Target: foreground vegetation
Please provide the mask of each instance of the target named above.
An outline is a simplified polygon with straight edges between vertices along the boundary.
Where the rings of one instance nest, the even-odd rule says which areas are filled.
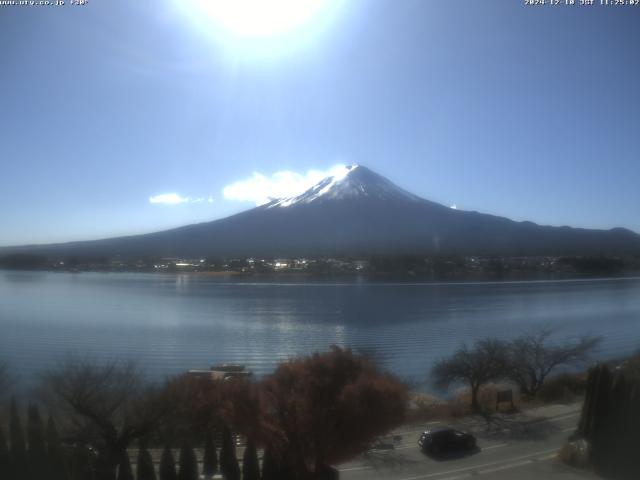
[[[25,430],[17,402],[11,401],[8,426],[8,441],[0,429],[0,477],[9,480],[42,479],[45,471],[52,480],[123,480],[134,479],[129,452],[138,447],[136,466],[138,480],[156,479],[149,448],[163,448],[158,477],[162,480],[196,480],[199,474],[193,446],[204,448],[203,473],[209,476],[219,470],[227,480],[240,480],[241,472],[236,454],[236,439],[244,438],[242,479],[310,479],[333,478],[336,472],[329,466],[348,459],[366,450],[375,438],[402,423],[407,403],[407,388],[391,375],[383,372],[366,357],[335,347],[329,352],[282,363],[273,374],[258,384],[235,378],[227,381],[184,375],[169,379],[161,385],[148,384],[133,365],[124,363],[100,364],[74,360],[46,373],[28,409]],[[256,447],[264,449],[261,472]],[[174,448],[181,448],[176,468],[173,453]],[[40,411],[50,412],[47,422],[41,418]]]
[[[616,362],[612,365],[601,364],[591,369],[587,379],[585,400],[578,428],[571,440],[560,452],[560,458],[569,464],[594,470],[605,478],[628,480],[637,479],[640,471],[640,458],[637,453],[640,442],[640,351],[637,354],[622,362]]]
[[[460,347],[454,354],[435,363],[430,375],[443,388],[460,385],[468,388],[444,403],[421,396],[410,403],[407,388],[396,378],[380,370],[370,358],[334,346],[330,351],[282,363],[273,374],[258,383],[235,377],[226,381],[185,374],[168,379],[161,384],[149,384],[132,363],[99,364],[75,359],[43,374],[26,410],[26,429],[19,405],[13,400],[8,415],[0,419],[0,472],[8,479],[40,479],[45,470],[53,480],[120,480],[131,479],[190,480],[220,472],[226,479],[311,479],[334,478],[336,472],[330,467],[365,452],[376,438],[406,421],[457,416],[494,410],[499,385],[516,386],[515,402],[531,404],[581,398],[587,386],[585,373],[557,373],[558,369],[570,367],[576,369],[587,361],[600,339],[586,336],[573,341],[558,342],[550,329],[541,328],[507,342],[489,337]],[[8,389],[8,370],[0,364],[0,394]],[[243,443],[242,458],[235,456],[239,439]],[[40,412],[47,412],[47,421],[42,420]]]
[[[558,342],[553,337],[553,329],[543,327],[516,338],[508,342],[493,338],[486,338],[477,341],[471,346],[464,344],[451,356],[438,361],[432,369],[431,375],[438,385],[445,389],[456,384],[466,385],[470,393],[470,407],[473,412],[479,412],[481,408],[479,397],[481,387],[492,382],[506,381],[518,388],[520,396],[529,400],[534,399],[540,392],[549,376],[558,369],[564,367],[575,367],[586,362],[600,341],[599,337],[585,336],[575,341]]]

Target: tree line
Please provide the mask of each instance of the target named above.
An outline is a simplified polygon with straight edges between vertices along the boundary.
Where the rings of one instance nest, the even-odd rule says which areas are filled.
[[[7,439],[0,416],[0,478],[11,480],[37,480],[45,473],[54,480],[195,480],[199,474],[211,476],[219,471],[228,480],[282,479],[295,480],[332,478],[336,475],[330,466],[343,462],[367,450],[376,437],[402,424],[408,403],[408,388],[394,376],[381,370],[369,357],[333,346],[329,352],[318,353],[281,363],[273,373],[258,383],[236,377],[225,381],[185,374],[172,377],[160,383],[149,383],[134,364],[123,362],[100,363],[74,358],[44,373],[26,411],[25,429],[16,400],[10,404]],[[557,341],[551,329],[542,328],[508,341],[489,337],[459,348],[453,354],[436,362],[430,373],[442,389],[459,383],[470,388],[472,411],[480,411],[478,397],[481,387],[489,382],[505,380],[517,386],[524,397],[534,399],[551,373],[560,368],[584,363],[599,343],[598,337],[585,336],[576,340]],[[7,367],[0,364],[0,398],[10,385]],[[236,439],[241,436],[246,443],[241,460],[237,458]],[[136,450],[135,475],[128,454]],[[201,462],[197,462],[194,446],[203,451]],[[163,452],[154,464],[151,451]],[[49,413],[44,423],[40,410]]]
[[[7,437],[0,421],[0,478],[11,480],[34,480],[44,478],[56,480],[190,480],[220,472],[227,480],[297,480],[335,478],[336,472],[330,466],[351,458],[366,450],[375,438],[402,423],[408,399],[407,389],[399,380],[382,370],[368,357],[335,346],[328,352],[315,354],[281,363],[273,374],[258,383],[237,377],[225,381],[183,374],[157,384],[149,383],[135,365],[124,362],[98,363],[74,358],[44,373],[28,407],[25,426],[17,401],[10,403]],[[241,459],[236,456],[236,441],[241,436],[245,444]],[[154,464],[152,452],[162,451],[158,468]],[[201,462],[197,461],[194,446],[203,451]],[[40,411],[47,411],[47,422],[42,421]],[[129,455],[136,451],[135,469]],[[179,449],[177,460],[173,455]]]
[[[471,346],[464,344],[451,356],[437,361],[431,371],[431,375],[438,386],[445,389],[456,384],[467,385],[471,394],[471,409],[475,412],[480,411],[479,396],[480,388],[490,382],[506,381],[515,385],[526,400],[535,398],[551,373],[559,368],[580,365],[587,361],[601,340],[600,337],[586,335],[576,340],[558,341],[553,338],[554,329],[542,327],[509,341],[493,338],[480,339]]]

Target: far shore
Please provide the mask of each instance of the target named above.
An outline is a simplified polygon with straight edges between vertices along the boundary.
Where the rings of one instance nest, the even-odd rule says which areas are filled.
[[[263,281],[273,280],[278,281],[290,279],[295,280],[312,280],[325,281],[372,282],[389,281],[401,283],[450,283],[454,284],[475,283],[552,282],[581,281],[589,281],[640,280],[640,271],[631,271],[614,274],[580,274],[554,273],[486,275],[469,273],[443,276],[425,275],[420,275],[409,272],[402,273],[394,272],[339,272],[323,273],[299,271],[273,272],[210,271],[179,270],[175,271],[161,271],[141,269],[125,269],[121,270],[103,269],[70,269],[42,268],[26,269],[6,268],[0,267],[0,271],[11,272],[34,272],[57,273],[129,273],[150,274],[162,276],[191,276],[197,278],[209,278],[222,279],[226,278],[241,279],[253,279]]]

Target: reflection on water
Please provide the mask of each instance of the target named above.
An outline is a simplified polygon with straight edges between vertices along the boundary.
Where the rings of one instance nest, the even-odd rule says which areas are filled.
[[[640,279],[542,282],[401,284],[397,283],[301,283],[233,282],[199,276],[96,273],[79,274],[0,271],[0,356],[10,361],[15,373],[27,377],[70,352],[106,358],[127,358],[136,360],[152,376],[158,377],[190,368],[201,368],[217,362],[242,362],[258,374],[270,372],[278,361],[338,344],[372,352],[385,361],[387,367],[404,376],[422,379],[434,360],[449,353],[461,343],[485,336],[512,337],[535,325],[548,324],[558,327],[561,335],[571,337],[587,333],[604,335],[600,356],[621,355],[640,348]]]
[[[2,281],[7,282],[33,283],[41,281],[45,279],[47,274],[44,272],[38,272],[36,271],[27,273],[18,271],[3,271],[2,274]]]

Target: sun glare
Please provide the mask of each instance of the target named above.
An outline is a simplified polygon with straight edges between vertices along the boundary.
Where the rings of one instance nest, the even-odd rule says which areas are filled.
[[[197,15],[204,15],[216,26],[231,34],[243,37],[270,38],[285,35],[302,28],[318,15],[329,0],[192,0],[193,7]]]
[[[303,45],[307,40],[316,36],[335,16],[344,0],[174,0],[177,6],[203,34],[222,42],[227,46],[237,51],[272,54]]]

